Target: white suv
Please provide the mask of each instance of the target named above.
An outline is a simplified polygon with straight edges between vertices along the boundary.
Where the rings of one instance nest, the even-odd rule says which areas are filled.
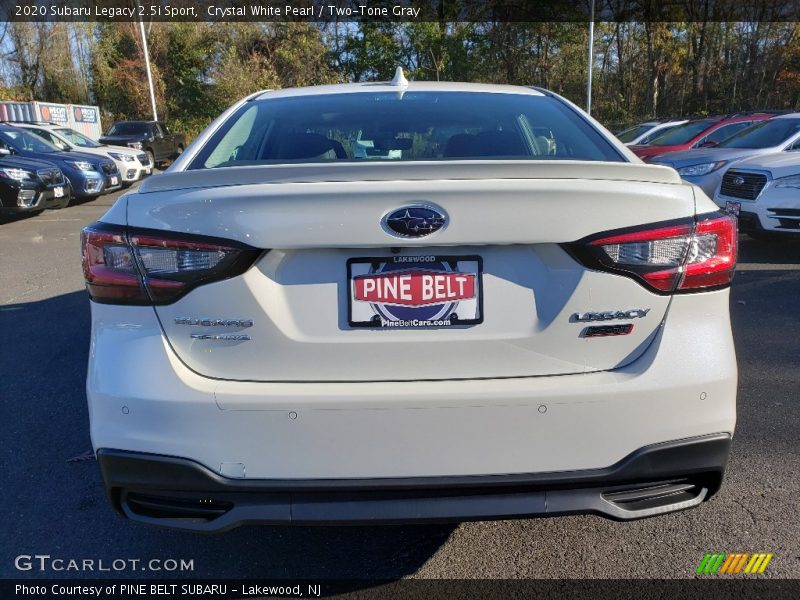
[[[605,129],[568,102],[542,89],[451,83],[408,83],[400,74],[391,82],[268,91],[248,97],[221,115],[165,173],[119,199],[104,217],[83,231],[83,267],[92,308],[91,350],[87,385],[92,438],[111,503],[131,520],[198,531],[220,531],[245,523],[336,523],[482,519],[589,513],[625,520],[691,507],[709,498],[721,485],[735,422],[737,372],[728,309],[730,284],[736,260],[736,223],[669,168],[644,165]],[[367,139],[400,157],[354,159],[358,139]],[[551,131],[549,144],[536,143],[534,131]]]
[[[152,167],[147,156],[144,152],[132,150],[127,147],[103,145],[70,128],[58,125],[38,123],[14,123],[19,127],[24,128],[41,137],[61,150],[70,151],[76,151],[93,154],[112,159],[118,168],[123,185],[130,185],[152,173]]]

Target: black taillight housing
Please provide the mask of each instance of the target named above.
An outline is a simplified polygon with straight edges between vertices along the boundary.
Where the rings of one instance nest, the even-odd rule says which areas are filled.
[[[82,265],[88,292],[92,300],[103,303],[154,305],[172,303],[196,287],[243,274],[264,251],[235,241],[196,235],[124,227],[96,222],[82,231]]]
[[[730,284],[735,268],[737,253],[737,226],[735,218],[719,211],[692,218],[663,222],[599,233],[563,246],[583,265],[592,269],[614,273],[633,278],[649,290],[659,294],[683,293],[721,288]]]

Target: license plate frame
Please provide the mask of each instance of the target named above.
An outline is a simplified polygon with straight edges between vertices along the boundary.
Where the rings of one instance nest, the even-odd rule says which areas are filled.
[[[419,330],[463,328],[482,324],[484,319],[483,259],[477,255],[449,255],[429,254],[362,257],[354,257],[347,261],[346,297],[347,323],[351,328]],[[444,279],[451,279],[455,275],[466,276],[473,286],[474,298],[458,298],[438,304],[431,302],[417,306],[367,301],[363,299],[356,299],[356,280],[368,275],[388,274],[394,272],[399,275],[410,274],[414,277],[445,275]],[[418,317],[413,316],[416,310]]]

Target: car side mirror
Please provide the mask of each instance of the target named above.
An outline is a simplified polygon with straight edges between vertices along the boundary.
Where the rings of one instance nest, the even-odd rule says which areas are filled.
[[[706,141],[699,145],[700,148],[710,148],[715,147],[719,145],[719,143],[715,141]]]

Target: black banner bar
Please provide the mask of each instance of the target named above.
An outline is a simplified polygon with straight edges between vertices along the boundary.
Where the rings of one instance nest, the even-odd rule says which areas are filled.
[[[587,22],[592,14],[597,22],[767,22],[791,22],[800,19],[800,0],[0,0],[0,21],[131,21],[138,20],[162,22],[285,22],[289,21],[320,22]]]
[[[729,600],[794,600],[800,596],[800,580],[767,580],[748,575],[728,576],[713,575],[687,580],[410,580],[391,581],[373,580],[245,581],[199,580],[114,580],[110,579],[58,580],[3,580],[0,584],[0,597],[4,600],[31,598],[55,600],[96,598],[103,600],[179,600],[207,599],[220,600],[270,598],[321,598],[338,597],[359,600],[378,600],[400,598],[415,600],[504,600],[516,598],[534,598],[538,600]]]

